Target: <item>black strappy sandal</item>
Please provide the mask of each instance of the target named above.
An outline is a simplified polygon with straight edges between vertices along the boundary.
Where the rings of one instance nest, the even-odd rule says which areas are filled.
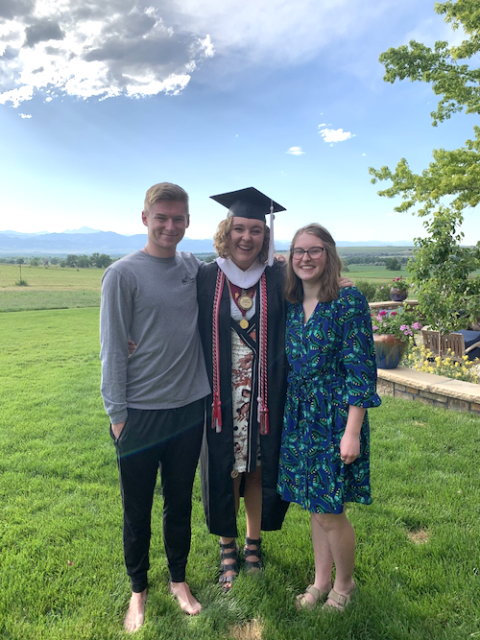
[[[230,542],[225,544],[220,542],[220,558],[221,556],[219,583],[222,587],[223,591],[227,592],[231,589],[233,581],[238,575],[239,570],[238,566],[239,554],[239,549],[235,539]],[[224,560],[232,560],[233,558],[234,562],[226,564]],[[226,572],[233,572],[234,575],[225,576]]]
[[[261,552],[261,538],[257,539],[252,539],[246,536],[245,541],[245,545],[243,551],[245,562],[246,573],[249,574],[256,573],[262,569]],[[251,545],[256,545],[257,549],[252,550],[247,547]],[[249,560],[248,558],[253,556],[257,558],[257,560]]]

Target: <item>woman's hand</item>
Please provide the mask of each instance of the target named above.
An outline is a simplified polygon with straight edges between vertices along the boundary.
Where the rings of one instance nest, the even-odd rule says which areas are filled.
[[[128,355],[129,357],[133,354],[135,350],[137,345],[136,344],[133,340],[129,339],[128,338],[127,344],[128,342]]]
[[[350,464],[356,460],[360,454],[360,434],[363,421],[365,415],[366,409],[352,405],[349,405],[347,422],[345,431],[340,443],[340,456],[342,461],[346,464]]]
[[[340,442],[340,456],[342,461],[346,464],[350,464],[356,460],[359,456],[360,452],[360,440],[358,435],[345,432]]]
[[[354,282],[350,279],[347,277],[340,277],[338,283],[340,288],[349,287],[354,286]]]

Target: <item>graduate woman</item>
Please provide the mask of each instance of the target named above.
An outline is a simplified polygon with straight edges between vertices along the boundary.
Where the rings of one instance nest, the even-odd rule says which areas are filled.
[[[266,224],[266,214],[283,211],[282,207],[252,187],[212,197],[228,209],[227,218],[220,223],[214,241],[219,259],[201,268],[198,275],[199,323],[212,393],[207,409],[204,446],[201,457],[202,490],[206,519],[210,532],[220,537],[220,583],[227,592],[239,571],[239,557],[237,519],[240,496],[243,495],[246,514],[246,536],[243,552],[245,570],[256,573],[261,567],[261,530],[280,530],[288,506],[277,493],[276,485],[286,386],[286,367],[284,345],[285,311],[284,291],[285,265],[273,260],[273,245],[270,241],[270,230]]]
[[[381,404],[376,389],[376,368],[369,308],[364,296],[355,287],[339,289],[338,282],[341,266],[334,240],[326,229],[317,224],[312,224],[297,231],[292,242],[287,270],[286,297],[288,301],[286,332],[286,350],[289,368],[287,396],[281,449],[278,488],[280,496],[287,501],[300,504],[310,515],[315,566],[315,579],[297,599],[297,608],[311,608],[321,602],[326,607],[344,610],[354,592],[355,532],[345,513],[345,504],[351,502],[371,504],[369,466],[369,427],[366,409]],[[336,567],[332,585],[332,567]]]

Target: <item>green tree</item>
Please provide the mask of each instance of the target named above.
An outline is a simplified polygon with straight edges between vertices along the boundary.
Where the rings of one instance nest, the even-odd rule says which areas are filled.
[[[65,263],[67,267],[71,267],[73,268],[77,266],[78,258],[78,256],[73,254],[68,254],[65,260]]]
[[[464,146],[454,150],[437,149],[432,152],[433,160],[420,175],[412,172],[406,159],[402,158],[393,172],[385,166],[378,170],[371,168],[372,182],[390,180],[392,185],[378,194],[390,198],[401,196],[402,202],[394,209],[399,212],[409,211],[425,219],[423,223],[429,237],[415,239],[415,258],[408,263],[412,281],[417,285],[420,306],[428,321],[446,332],[477,320],[480,307],[480,278],[470,276],[480,265],[480,241],[473,247],[462,247],[463,233],[461,229],[465,210],[475,207],[480,203],[480,127],[475,124],[472,138],[466,141]],[[466,37],[459,45],[453,46],[444,41],[439,41],[431,48],[412,40],[409,44],[382,53],[380,59],[386,70],[384,79],[388,82],[407,79],[429,83],[440,98],[436,110],[431,113],[434,127],[460,111],[479,116],[480,110],[480,71],[477,58],[480,51],[480,6],[477,0],[448,0],[435,5],[435,9],[455,30],[462,29]],[[473,58],[474,65],[469,65],[468,61]]]
[[[399,259],[395,257],[390,257],[392,258],[386,258],[385,261],[385,266],[387,270],[396,271],[401,270],[401,263]]]
[[[93,253],[91,257],[91,263],[93,267],[100,268],[105,268],[111,265],[113,261],[109,255],[105,254]]]
[[[72,266],[76,266],[80,268],[89,268],[91,265],[91,260],[89,256],[87,255],[81,255],[77,258],[76,263],[76,265],[72,265]]]

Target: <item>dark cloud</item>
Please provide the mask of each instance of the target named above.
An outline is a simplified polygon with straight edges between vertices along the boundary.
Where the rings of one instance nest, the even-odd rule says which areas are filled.
[[[0,18],[3,18],[7,20],[11,20],[15,18],[20,18],[31,14],[34,8],[35,0],[0,0]]]
[[[26,28],[25,33],[26,35],[25,46],[32,47],[38,43],[43,41],[56,40],[60,40],[64,39],[65,35],[57,22],[46,20],[42,20]]]
[[[183,73],[187,65],[192,62],[198,47],[198,38],[192,35],[174,33],[166,28],[162,22],[147,14],[133,12],[127,16],[122,16],[105,26],[102,32],[102,41],[101,45],[85,53],[83,59],[88,62],[96,61],[106,63],[109,70],[109,75],[120,88],[127,85],[132,77],[144,77],[146,73],[150,73],[160,81],[172,74]]]
[[[88,20],[102,20],[107,16],[112,16],[116,14],[127,15],[131,12],[134,7],[138,7],[139,3],[134,0],[70,0],[69,5],[69,13],[76,22]],[[156,4],[158,3],[154,0],[151,4]],[[145,6],[149,6],[149,1]]]
[[[103,31],[104,35],[110,36],[108,35],[130,38],[140,38],[148,34],[153,28],[157,21],[155,17],[145,14],[141,14],[137,12],[130,12],[127,16],[123,16],[112,24],[108,25]]]
[[[132,40],[112,38],[105,42],[102,47],[91,51],[83,57],[88,61],[108,61],[109,63],[124,62],[135,65],[162,66],[167,64],[174,67],[186,63],[190,60],[189,49],[192,40],[181,37],[170,37],[166,33],[154,38],[139,40]]]

